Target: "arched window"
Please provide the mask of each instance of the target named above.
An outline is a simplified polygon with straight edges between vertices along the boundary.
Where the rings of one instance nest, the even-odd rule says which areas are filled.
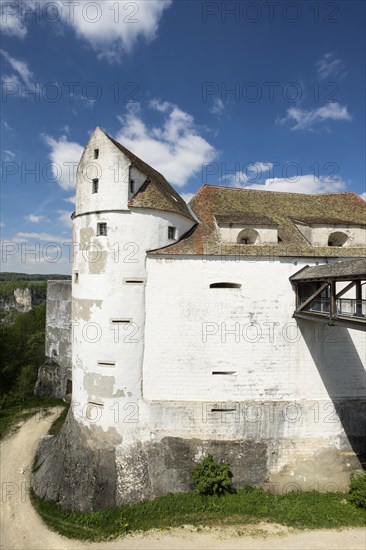
[[[347,242],[348,238],[348,237],[345,233],[338,231],[337,231],[330,234],[328,240],[328,246],[338,247],[342,247]]]
[[[241,284],[228,282],[217,282],[219,283],[214,283],[210,284],[210,288],[241,288]]]
[[[259,236],[257,231],[253,229],[249,228],[246,228],[239,233],[237,242],[240,244],[255,244],[257,241]]]

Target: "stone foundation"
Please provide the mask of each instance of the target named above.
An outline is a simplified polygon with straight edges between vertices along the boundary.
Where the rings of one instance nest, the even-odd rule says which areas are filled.
[[[140,403],[141,418],[136,426],[118,425],[105,431],[94,424],[79,423],[73,416],[72,407],[60,435],[43,437],[38,449],[32,481],[33,488],[39,497],[60,503],[64,508],[88,511],[146,500],[172,492],[184,492],[192,490],[191,471],[199,459],[210,452],[216,460],[228,462],[233,473],[234,486],[259,485],[276,492],[282,493],[297,489],[326,491],[347,490],[351,471],[361,466],[362,454],[366,442],[364,429],[366,417],[364,402],[348,400],[335,404],[336,415],[329,427],[326,422],[304,423],[286,419],[282,413],[295,405],[283,403],[269,420],[258,422],[241,421],[241,417],[227,413],[220,417],[211,415],[199,422],[194,412],[206,407],[206,403],[188,403],[176,405],[172,403]],[[181,417],[174,434],[165,421],[158,430],[156,423],[164,421],[164,414],[175,423]],[[183,425],[183,417],[192,420],[196,418],[195,426]],[[150,426],[143,425],[147,412],[150,416]],[[266,402],[256,405],[272,407],[280,405]],[[309,410],[314,412],[314,403],[305,403]],[[189,432],[195,436],[186,437]]]

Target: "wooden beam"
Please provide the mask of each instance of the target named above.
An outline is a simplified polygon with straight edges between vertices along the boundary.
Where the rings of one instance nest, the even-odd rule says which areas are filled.
[[[302,310],[311,302],[318,296],[328,287],[329,283],[327,282],[326,282],[312,295],[304,302],[300,305],[296,311],[300,311]]]
[[[362,288],[361,281],[357,281],[356,284],[356,309],[355,314],[361,316],[362,314]]]
[[[353,281],[349,283],[349,284],[336,294],[336,299],[338,299],[351,289],[358,281]]]
[[[330,320],[337,316],[336,296],[336,282],[332,279],[330,282]]]

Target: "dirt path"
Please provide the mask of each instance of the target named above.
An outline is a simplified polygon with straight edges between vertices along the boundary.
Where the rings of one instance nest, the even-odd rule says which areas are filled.
[[[62,550],[97,549],[101,550],[118,549],[150,549],[154,550],[167,549],[218,549],[227,550],[231,549],[266,550],[289,549],[314,550],[319,549],[366,550],[366,531],[361,528],[340,530],[294,531],[281,526],[262,524],[254,526],[221,529],[203,529],[199,531],[189,527],[162,532],[156,531],[143,535],[132,535],[120,540],[103,543],[84,543],[64,538],[48,529],[33,509],[27,493],[31,467],[39,438],[45,435],[58,412],[54,410],[51,416],[45,418],[38,415],[27,420],[21,427],[19,431],[3,441],[0,446],[1,456],[0,469],[1,491],[0,515],[1,523],[1,549],[6,550],[16,549],[27,550]]]

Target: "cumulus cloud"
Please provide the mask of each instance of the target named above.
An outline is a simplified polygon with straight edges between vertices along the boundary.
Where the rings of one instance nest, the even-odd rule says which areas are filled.
[[[72,211],[59,210],[58,212],[57,210],[58,216],[58,220],[62,225],[68,229],[70,229],[72,226],[72,222],[71,217]]]
[[[121,143],[159,171],[171,182],[179,186],[184,186],[190,178],[201,170],[202,164],[213,160],[216,156],[216,150],[199,133],[192,116],[182,110],[177,106],[168,102],[162,102],[154,99],[150,104],[150,108],[160,113],[164,118],[161,127],[148,127],[142,119],[141,111],[137,105],[130,107],[126,116],[118,118],[123,125],[115,138]]]
[[[323,80],[326,78],[334,77],[338,77],[343,78],[347,74],[345,70],[345,66],[341,59],[335,57],[334,53],[330,52],[323,55],[316,63],[316,67],[319,78]]]
[[[45,222],[50,221],[45,216],[39,215],[30,214],[25,217],[25,218],[28,222],[35,223]]]
[[[251,180],[254,182],[260,181],[262,179],[263,175],[272,170],[275,165],[271,162],[257,161],[246,164],[245,169],[238,171],[232,173],[223,168],[222,169],[221,181],[223,184],[235,187],[242,187]]]
[[[290,178],[268,178],[262,183],[245,186],[249,189],[255,189],[269,191],[288,192],[295,193],[314,194],[336,192],[344,191],[346,187],[346,183],[340,179],[338,180],[332,180],[327,176],[315,177],[314,174],[307,174]]]
[[[287,111],[287,116],[277,121],[282,124],[287,123],[292,124],[292,130],[312,130],[314,126],[323,122],[332,120],[333,121],[350,121],[352,118],[348,111],[347,106],[343,106],[338,103],[329,103],[321,107],[313,109],[302,109],[295,107],[290,107]]]
[[[19,2],[13,1],[15,2],[1,2],[0,9],[0,31],[4,34],[22,39],[26,36],[27,32],[26,24],[25,26],[24,22],[24,18],[22,17],[21,6]],[[29,0],[29,3],[32,7],[33,2]]]
[[[65,10],[65,2],[57,0],[63,21],[74,29],[79,37],[87,41],[100,57],[106,58],[110,61],[118,62],[124,52],[130,52],[140,38],[150,41],[156,37],[160,20],[164,12],[171,4],[172,0],[133,0],[107,0],[90,2],[86,0],[71,0],[69,9]]]
[[[50,148],[49,158],[52,163],[52,173],[55,179],[62,189],[67,191],[75,188],[76,180],[76,169],[83,152],[83,147],[75,142],[68,142],[66,135],[57,140],[47,135],[43,135],[43,139]]]

